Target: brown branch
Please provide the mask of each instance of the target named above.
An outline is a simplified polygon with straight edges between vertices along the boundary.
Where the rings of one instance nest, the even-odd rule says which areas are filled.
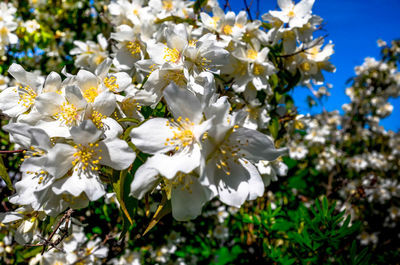
[[[64,239],[68,234],[68,225],[70,221],[71,216],[73,212],[73,210],[72,209],[68,209],[63,216],[58,222],[55,228],[50,235],[49,235],[47,239],[42,237],[39,238],[43,241],[38,244],[28,245],[25,246],[29,247],[38,246],[43,246],[43,248],[41,254],[42,256],[46,250],[47,247],[51,247],[49,249],[50,251],[53,247],[54,248],[62,252],[64,252],[63,250],[58,247],[58,246]],[[51,241],[57,230],[60,230],[62,233],[61,237],[54,241],[55,242]],[[60,228],[60,226],[64,223],[65,223],[65,227],[64,228]]]
[[[285,58],[287,57],[291,57],[298,54],[303,53],[304,53],[310,49],[311,49],[318,45],[322,43],[322,41],[328,36],[326,35],[324,36],[317,41],[312,45],[308,47],[305,47],[298,51],[290,54],[278,55],[276,56],[279,57]]]
[[[2,150],[1,149],[0,154],[10,154],[17,153],[21,153],[27,150],[23,149],[19,149],[21,150]]]
[[[231,12],[231,7],[229,1],[230,0],[226,0],[223,8],[225,13],[227,6]]]
[[[247,13],[249,17],[250,21],[253,21],[250,9],[248,3],[247,5],[247,0],[243,0],[246,10]]]

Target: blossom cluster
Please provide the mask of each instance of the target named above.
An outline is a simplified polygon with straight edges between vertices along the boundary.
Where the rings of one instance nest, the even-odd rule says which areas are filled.
[[[322,71],[336,71],[329,60],[334,51],[332,43],[323,46],[323,37],[313,38],[323,19],[310,12],[315,1],[303,0],[296,4],[290,1],[277,1],[281,11],[270,11],[262,16],[263,21],[249,20],[246,12],[224,12],[215,1],[210,1],[200,10],[194,9],[194,1],[166,0],[135,1],[119,0],[110,3],[106,9],[113,28],[110,36],[98,35],[96,40],[74,40],[70,53],[78,70],[69,72],[65,67],[61,73],[53,72],[44,74],[26,71],[20,64],[12,64],[7,71],[15,79],[2,88],[0,95],[0,111],[10,118],[8,125],[3,127],[18,150],[24,150],[20,168],[21,178],[15,184],[15,192],[8,200],[21,208],[0,215],[0,222],[15,230],[15,240],[21,244],[41,241],[38,235],[39,223],[49,216],[56,217],[69,208],[80,209],[106,196],[116,175],[120,178],[129,173],[133,176],[129,195],[140,200],[151,194],[162,194],[171,204],[172,216],[179,221],[191,220],[200,215],[205,204],[215,198],[229,206],[239,208],[246,202],[264,196],[265,187],[288,173],[288,166],[279,158],[287,153],[284,142],[275,142],[277,128],[271,126],[278,118],[293,117],[287,131],[303,128],[306,118],[296,114],[293,108],[281,106],[279,102],[285,92],[277,93],[289,82],[279,75],[284,72],[288,79],[298,76],[297,83],[310,86],[324,82]],[[310,121],[306,140],[318,144],[324,143],[335,123],[333,117],[328,127],[321,130],[318,121]],[[60,255],[60,262],[75,262],[79,248],[75,245],[71,250],[66,242],[63,248],[74,255],[62,255],[55,249],[42,259],[56,260]],[[305,147],[289,142],[290,157],[303,158],[306,154]],[[336,152],[334,147],[319,154],[327,161],[333,160]],[[3,13],[16,12],[11,6],[2,5]],[[328,170],[333,167],[320,162],[319,170]],[[32,22],[26,28],[39,29]],[[124,204],[123,198],[118,197],[122,209]],[[105,249],[98,257],[107,255]],[[87,262],[99,262],[95,258]],[[89,240],[88,249],[93,247]]]
[[[397,63],[400,54],[399,41],[393,41],[390,46],[382,41],[377,41],[382,48],[383,59],[379,60],[367,57],[363,65],[355,67],[355,76],[352,80],[351,86],[346,89],[346,93],[350,98],[350,102],[342,106],[344,113],[340,115],[339,111],[325,112],[309,118],[303,118],[305,132],[304,136],[292,135],[289,144],[289,157],[295,160],[303,161],[320,172],[326,172],[320,176],[326,176],[330,178],[328,194],[337,189],[338,209],[346,210],[351,216],[353,220],[385,220],[378,225],[368,225],[365,221],[365,227],[359,237],[360,243],[366,245],[371,244],[376,246],[379,241],[379,234],[386,229],[395,229],[397,226],[399,206],[397,202],[399,197],[400,185],[397,178],[400,165],[399,148],[399,134],[392,131],[385,130],[380,124],[380,120],[391,114],[393,107],[388,100],[392,98],[397,98],[400,94],[400,74],[398,70]],[[381,209],[379,212],[375,211],[369,216],[362,210],[366,207]]]

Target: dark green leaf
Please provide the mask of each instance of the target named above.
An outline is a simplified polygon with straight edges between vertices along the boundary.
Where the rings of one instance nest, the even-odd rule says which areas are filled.
[[[12,183],[7,171],[6,166],[5,168],[4,164],[1,154],[0,157],[0,175],[1,177],[5,182],[8,188],[9,189],[13,191],[14,189],[12,185]]]

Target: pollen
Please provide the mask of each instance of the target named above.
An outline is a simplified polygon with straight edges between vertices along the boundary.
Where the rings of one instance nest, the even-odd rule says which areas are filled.
[[[257,58],[258,54],[258,52],[252,49],[249,49],[247,52],[247,58],[254,60]]]
[[[190,40],[188,44],[190,47],[196,47],[197,40]]]
[[[93,103],[96,97],[98,96],[99,92],[98,88],[96,87],[90,87],[90,88],[85,90],[84,92],[83,90],[83,95],[86,100],[91,103]]]
[[[123,100],[121,104],[121,107],[124,113],[129,116],[133,115],[135,111],[140,111],[142,107],[134,98],[127,98]]]
[[[178,117],[175,122],[172,118],[169,122],[168,120],[166,124],[173,132],[173,136],[171,139],[169,138],[166,139],[165,145],[168,146],[168,145],[175,146],[175,151],[177,151],[181,149],[181,148],[185,148],[191,145],[195,140],[195,138],[193,132],[193,126],[196,125],[187,118],[183,119],[182,117]]]
[[[186,83],[186,79],[184,75],[183,71],[168,71],[162,76],[167,80],[172,81],[178,85],[179,86],[184,86]]]
[[[54,118],[62,120],[65,124],[65,125],[70,126],[74,124],[77,121],[78,117],[79,117],[77,108],[72,104],[68,104],[67,102],[64,102],[60,107],[58,112],[54,114]]]
[[[33,88],[32,88],[28,85],[24,87],[20,86],[18,90],[19,94],[19,99],[18,104],[20,104],[27,108],[29,108],[35,101],[35,97],[36,99],[37,95]]]
[[[178,63],[180,59],[180,55],[179,51],[175,48],[173,49],[166,47],[164,51],[164,55],[163,59],[167,61],[167,62]]]
[[[72,161],[72,164],[75,168],[75,170],[84,170],[82,171],[88,170],[95,171],[100,170],[98,166],[100,161],[103,158],[97,154],[102,152],[102,150],[98,149],[99,145],[98,144],[90,143],[90,144],[86,146],[81,144],[75,145],[76,152],[72,155],[76,158]]]
[[[233,142],[227,139],[220,145],[215,153],[216,157],[215,156],[216,165],[217,169],[222,170],[228,177],[232,173],[230,165],[234,164],[240,164],[239,159],[245,159],[245,154],[241,152],[242,147],[248,144],[248,140],[242,141],[244,140],[238,140]],[[232,129],[233,130],[239,127],[235,125]],[[246,163],[246,160],[243,161]]]
[[[117,93],[119,88],[119,85],[116,83],[117,79],[115,76],[109,76],[111,77],[106,77],[104,80],[104,85],[112,92]]]
[[[303,71],[307,72],[311,70],[311,66],[310,63],[306,62],[305,62],[301,64],[301,69],[302,67]]]
[[[233,30],[232,32],[232,26],[231,26],[227,24],[227,25],[224,26],[222,31],[224,31],[222,32],[226,35],[228,35],[232,34]]]
[[[129,41],[126,46],[126,47],[130,52],[133,55],[139,54],[141,50],[141,49],[140,45],[138,41],[134,41],[134,42]]]
[[[296,15],[294,11],[292,10],[290,10],[287,14],[288,17],[290,18],[294,18]]]
[[[264,70],[265,69],[261,66],[263,65],[258,64],[254,64],[253,69],[254,76],[255,75],[259,75],[263,74]]]
[[[162,2],[163,8],[164,10],[171,11],[173,8],[173,0],[165,0],[163,1]]]
[[[104,126],[103,122],[101,121],[106,118],[108,117],[104,115],[97,111],[93,111],[91,117],[91,119],[95,125],[98,129],[102,129]]]

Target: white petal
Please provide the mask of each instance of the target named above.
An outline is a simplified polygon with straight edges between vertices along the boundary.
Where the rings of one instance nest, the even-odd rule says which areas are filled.
[[[94,103],[93,105],[94,109],[98,111],[104,115],[109,116],[113,113],[116,107],[116,100],[115,96],[112,92],[108,91],[106,91],[101,93],[95,98]]]
[[[98,86],[98,78],[92,73],[86,70],[80,70],[77,75],[76,78],[78,85],[81,89],[83,91],[84,91],[93,87],[97,88]]]
[[[165,145],[166,139],[170,139],[174,136],[173,132],[167,125],[168,120],[163,118],[155,118],[147,121],[138,127],[133,129],[130,134],[132,143],[142,151],[149,154],[164,153],[169,151],[173,149],[174,147],[170,145]]]
[[[11,117],[17,117],[19,114],[23,113],[28,110],[28,108],[18,103],[20,98],[16,88],[14,87],[10,87],[3,90],[0,94],[0,110],[5,114]]]
[[[61,86],[61,82],[62,82],[61,78],[59,74],[55,72],[51,72],[46,78],[44,85],[44,88],[42,92],[55,92],[60,90]]]
[[[55,182],[52,189],[55,194],[69,193],[77,198],[82,193],[86,194],[89,200],[94,201],[102,197],[105,193],[104,185],[100,181],[93,173],[90,177],[83,173],[85,172],[78,173],[78,171],[74,171],[72,175],[60,179]]]
[[[40,86],[41,84],[39,77],[35,74],[27,72],[24,69],[21,65],[13,63],[9,68],[8,72],[20,83],[24,85],[29,85],[30,87],[34,89]]]
[[[79,144],[86,145],[90,143],[95,143],[99,138],[102,134],[102,131],[98,130],[97,128],[91,120],[84,120],[79,126],[75,126],[71,128],[70,132],[73,139],[76,144]]]
[[[239,154],[244,154],[246,159],[248,159],[257,162],[260,160],[266,160],[271,161],[276,159],[280,156],[286,153],[286,149],[276,149],[274,144],[270,137],[260,132],[242,127],[237,129],[231,135],[229,139],[232,143],[236,143],[240,140],[240,149]]]
[[[146,161],[147,167],[156,169],[159,173],[161,175],[169,179],[173,179],[178,172],[189,173],[196,169],[200,164],[200,151],[198,147],[196,147],[196,150],[189,154],[185,154],[179,153],[172,156],[169,156],[161,154],[157,154],[150,158]]]
[[[72,86],[67,86],[65,90],[65,97],[70,104],[72,104],[79,109],[84,109],[87,103],[83,96],[81,91],[79,87],[75,85],[70,85]]]
[[[73,167],[72,162],[74,159],[75,148],[69,145],[60,143],[54,146],[47,154],[47,160],[45,168],[48,172],[56,178],[59,178],[63,176]]]
[[[176,186],[172,188],[171,195],[172,210],[172,214],[175,219],[179,221],[187,221],[195,218],[201,214],[202,208],[207,199],[206,193],[203,186],[199,182],[197,178],[191,175],[187,175],[183,177],[191,179],[186,181],[187,183],[192,182],[189,186],[185,186],[181,184]]]
[[[102,158],[100,161],[100,164],[108,166],[117,170],[122,170],[128,168],[132,164],[136,157],[136,153],[131,149],[126,142],[117,138],[112,139],[107,139],[100,142],[98,148],[102,150],[101,154]]]
[[[190,122],[199,123],[202,117],[202,108],[201,104],[197,98],[193,93],[186,89],[179,88],[175,83],[170,83],[164,90],[164,97],[167,102],[168,106],[173,114],[174,118],[182,117],[183,118],[189,118]]]
[[[264,195],[264,184],[262,179],[257,169],[254,165],[249,162],[244,160],[240,160],[241,165],[246,169],[250,177],[248,181],[249,192],[247,200],[253,200]]]
[[[65,98],[59,94],[55,92],[51,92],[47,93],[44,93],[39,95],[35,100],[35,105],[38,111],[42,114],[52,116],[59,112],[60,106],[65,102]]]
[[[131,190],[130,195],[138,199],[142,199],[146,193],[152,190],[159,183],[160,179],[158,176],[159,172],[155,169],[147,167],[146,163],[145,163],[137,169],[133,180],[130,186]]]

